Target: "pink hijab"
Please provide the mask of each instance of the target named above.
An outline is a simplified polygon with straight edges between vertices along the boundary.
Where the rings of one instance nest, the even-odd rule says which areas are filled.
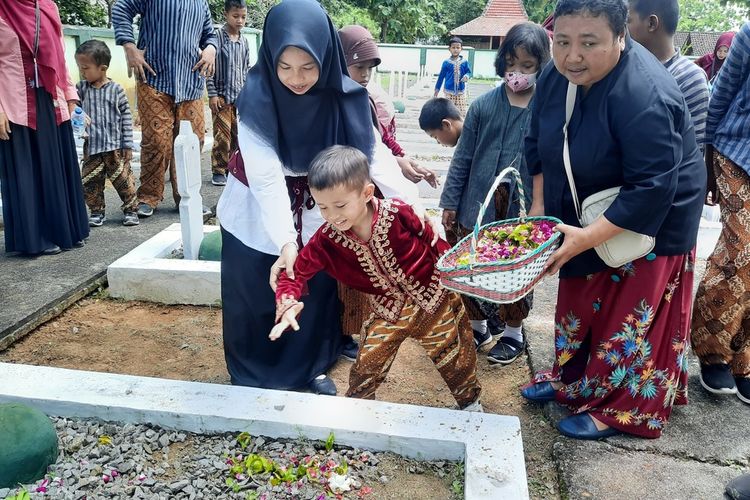
[[[703,68],[707,75],[709,80],[713,79],[720,69],[723,64],[724,60],[720,59],[716,56],[719,48],[723,46],[730,47],[736,32],[726,32],[720,36],[716,43],[713,53],[708,53],[700,58],[695,62],[702,68]]]

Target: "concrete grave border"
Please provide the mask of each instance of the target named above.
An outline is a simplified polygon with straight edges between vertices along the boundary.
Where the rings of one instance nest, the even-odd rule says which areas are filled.
[[[130,300],[144,300],[168,304],[216,305],[221,304],[220,285],[220,262],[182,259],[169,259],[165,257],[181,246],[182,240],[181,225],[175,222],[163,230],[108,266],[107,273],[109,292],[112,297]],[[219,230],[219,226],[209,226],[203,225],[204,234]]]
[[[519,418],[515,417],[364,400],[234,386],[181,381],[16,364],[0,363],[0,402],[19,402],[31,405],[50,415],[67,417],[94,418],[125,423],[148,423],[172,429],[201,433],[244,431],[273,438],[301,438],[324,440],[334,431],[337,444],[379,451],[390,451],[409,457],[427,460],[463,460],[465,465],[465,499],[528,499],[528,490]]]

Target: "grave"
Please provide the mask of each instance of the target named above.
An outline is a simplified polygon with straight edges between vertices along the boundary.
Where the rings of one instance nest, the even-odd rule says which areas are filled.
[[[519,419],[515,417],[300,393],[102,373],[15,364],[0,363],[0,379],[7,381],[0,388],[0,402],[20,402],[34,407],[52,416],[94,418],[122,423],[148,423],[171,429],[200,433],[243,432],[275,438],[303,438],[325,441],[332,431],[335,435],[337,444],[379,451],[390,451],[407,457],[425,460],[463,460],[465,468],[465,499],[524,499],[529,497]]]
[[[220,304],[220,263],[198,260],[199,247],[204,234],[218,230],[219,226],[204,226],[202,215],[202,198],[200,194],[201,179],[199,142],[188,121],[181,121],[179,134],[175,140],[175,155],[180,201],[180,223],[171,225],[108,266],[107,273],[110,294],[114,297],[129,300],[145,300],[170,304],[215,305]],[[181,249],[184,258],[168,258]]]

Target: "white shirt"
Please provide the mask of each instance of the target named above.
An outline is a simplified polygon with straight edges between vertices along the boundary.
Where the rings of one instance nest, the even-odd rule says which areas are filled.
[[[217,216],[222,227],[247,246],[261,252],[278,256],[283,245],[297,240],[285,176],[301,176],[307,174],[290,171],[284,167],[273,148],[263,142],[261,138],[240,122],[238,126],[238,142],[243,159],[249,187],[230,175],[217,206]],[[420,216],[425,212],[418,201],[418,188],[403,176],[390,150],[377,139],[370,170],[370,176],[386,198],[397,197],[412,205]],[[316,204],[310,211],[303,205],[302,224],[302,240],[305,245],[324,221]],[[380,137],[375,130],[375,138]]]

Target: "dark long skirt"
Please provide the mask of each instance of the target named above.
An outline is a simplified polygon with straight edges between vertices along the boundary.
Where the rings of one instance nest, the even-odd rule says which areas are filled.
[[[72,248],[73,244],[88,237],[89,229],[81,179],[70,120],[57,126],[51,97],[44,89],[36,89],[37,130],[11,123],[10,141],[0,140],[0,182],[2,186],[5,251],[37,254],[57,244],[61,248]]]
[[[317,376],[324,373],[337,361],[342,345],[342,334],[336,281],[322,272],[308,282],[309,294],[302,297],[305,306],[299,320],[300,330],[287,332],[275,342],[267,339],[275,321],[275,296],[268,282],[271,266],[278,257],[250,249],[230,233],[222,228],[221,284],[224,346],[226,361],[232,384],[274,389],[296,389],[305,387]]]

